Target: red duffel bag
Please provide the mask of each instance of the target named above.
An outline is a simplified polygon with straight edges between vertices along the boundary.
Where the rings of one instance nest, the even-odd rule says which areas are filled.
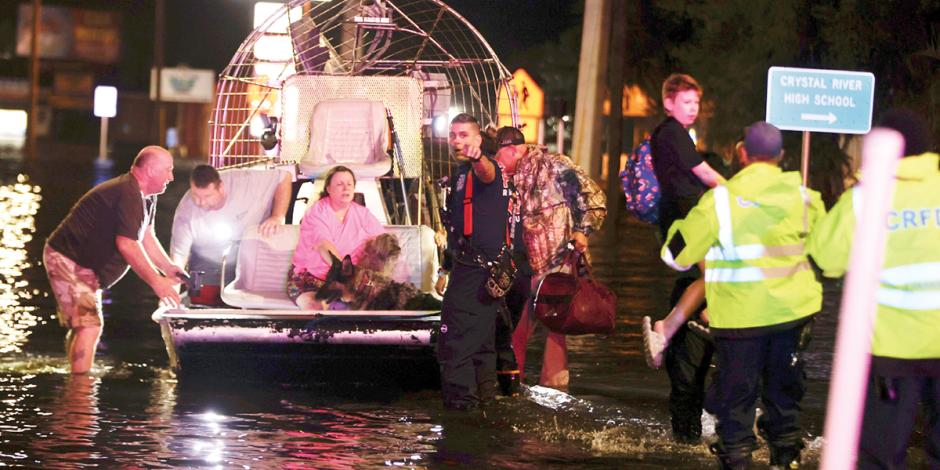
[[[566,260],[570,272],[554,272],[545,276],[538,285],[533,300],[535,316],[552,332],[570,335],[597,334],[610,334],[615,330],[616,296],[609,289],[594,278],[589,265],[585,262],[583,254],[573,250]]]

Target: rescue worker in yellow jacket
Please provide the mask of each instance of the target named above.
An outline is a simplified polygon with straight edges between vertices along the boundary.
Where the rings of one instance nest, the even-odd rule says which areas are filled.
[[[771,464],[785,468],[798,463],[803,445],[799,423],[800,403],[805,390],[802,360],[799,356],[801,333],[821,307],[821,290],[805,254],[804,239],[825,210],[819,193],[802,187],[798,172],[784,172],[777,166],[782,156],[782,136],[777,128],[765,122],[757,122],[748,127],[740,157],[743,169],[726,183],[708,191],[686,217],[671,226],[661,253],[662,259],[674,269],[686,270],[701,260],[705,261],[705,286],[709,320],[717,355],[717,372],[706,396],[705,409],[717,417],[716,430],[719,440],[712,448],[723,469],[747,468],[757,442],[753,432],[756,399],[760,396],[765,408],[757,424],[771,449]]]
[[[930,133],[923,119],[909,110],[898,109],[886,112],[881,121],[880,126],[898,130],[905,138],[904,158],[899,162],[893,199],[886,223],[888,230],[884,261],[877,293],[877,310],[872,340],[872,357],[858,457],[858,468],[905,468],[907,449],[920,401],[926,405],[925,445],[930,468],[940,468],[940,189],[937,153],[930,153]],[[815,230],[808,243],[809,253],[827,277],[840,277],[846,272],[860,200],[865,194],[864,182],[844,194]]]

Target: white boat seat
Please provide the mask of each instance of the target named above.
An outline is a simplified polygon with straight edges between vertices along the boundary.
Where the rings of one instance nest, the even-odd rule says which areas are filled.
[[[234,307],[250,309],[295,309],[299,308],[287,297],[286,284],[294,250],[299,242],[300,225],[283,225],[273,237],[261,238],[256,225],[247,227],[239,247],[235,278],[222,289],[221,297],[225,303]],[[433,230],[426,226],[412,226],[386,225],[386,230],[398,238],[402,252],[395,266],[391,268],[391,277],[400,282],[410,282],[425,292],[432,292],[434,279],[438,266]]]
[[[246,228],[239,246],[235,278],[224,287],[221,293],[222,300],[228,305],[244,308],[267,309],[298,309],[295,303],[287,296],[286,287],[287,277],[294,251],[299,239],[299,225],[287,225],[280,227],[275,235],[263,239],[258,232],[258,225],[253,225]]]
[[[392,162],[388,155],[389,135],[385,105],[378,101],[355,99],[319,101],[314,107],[310,121],[310,134],[309,149],[299,164],[300,173],[311,178],[316,178],[324,174],[332,167],[342,165],[351,169],[358,179],[372,179],[384,175],[390,170]]]

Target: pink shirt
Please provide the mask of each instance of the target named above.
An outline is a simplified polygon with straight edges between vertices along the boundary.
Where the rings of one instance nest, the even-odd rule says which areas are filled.
[[[339,220],[329,202],[329,198],[323,198],[310,207],[302,219],[300,227],[300,238],[293,256],[293,264],[296,272],[306,271],[319,279],[323,279],[331,266],[330,262],[324,260],[316,247],[324,240],[329,240],[334,244],[340,257],[350,255],[354,264],[358,263],[363,242],[385,232],[384,226],[363,206],[353,202],[350,206],[343,222]]]

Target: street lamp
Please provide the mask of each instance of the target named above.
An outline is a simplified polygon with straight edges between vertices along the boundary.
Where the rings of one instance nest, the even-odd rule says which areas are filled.
[[[107,143],[108,119],[116,116],[117,92],[116,87],[110,86],[96,86],[94,96],[94,115],[101,118],[101,125],[99,147],[99,154],[95,164],[96,167],[111,167],[114,163],[107,158]]]

